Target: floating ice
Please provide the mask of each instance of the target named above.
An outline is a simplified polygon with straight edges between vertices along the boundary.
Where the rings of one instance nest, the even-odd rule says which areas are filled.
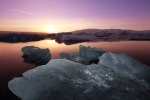
[[[104,53],[104,51],[102,49],[98,48],[91,48],[90,46],[86,47],[82,45],[79,46],[79,51],[81,55],[82,56],[86,58],[87,59],[92,60],[96,59]]]
[[[87,59],[83,57],[78,53],[70,54],[63,52],[59,54],[61,59],[65,58],[65,59],[69,60],[83,64],[87,65],[90,64],[90,61]]]
[[[61,52],[63,53],[59,53],[60,58],[62,59],[67,58],[65,59],[70,60],[70,54],[69,53]]]
[[[33,63],[35,63],[39,65],[43,65],[47,63],[49,63],[47,62],[51,59],[51,55],[50,52],[48,48],[46,49],[42,49],[37,47],[31,46],[27,46],[25,47],[24,47],[20,50],[23,52],[23,56],[22,56],[25,60],[26,61]]]
[[[87,65],[89,66],[83,65],[78,63],[63,59],[54,59],[56,60],[51,60],[48,64],[37,67],[24,73],[23,72],[23,77],[15,78],[8,83],[8,86],[11,91],[23,100],[136,100],[149,100],[150,98],[150,93],[145,87],[144,83],[131,75],[127,75],[123,74],[120,72],[108,67],[104,66],[101,64],[95,65],[97,64]]]
[[[130,74],[136,76],[136,77],[144,82],[146,82],[146,85],[149,90],[150,90],[150,67],[148,67],[148,66],[141,63],[125,54],[121,53],[117,53],[107,52],[108,53],[104,53],[101,57],[99,57],[100,62],[99,60],[99,64],[103,64],[104,66],[108,66],[106,67],[112,68],[120,72],[121,73],[129,75]]]
[[[59,54],[61,59],[64,58],[68,59],[69,60],[77,62],[83,64],[88,65],[89,64],[96,63],[96,65],[99,61],[98,57],[102,55],[104,52],[102,49],[96,48],[92,48],[88,46],[89,47],[86,47],[82,45],[80,45],[79,48],[79,53],[70,54],[63,52]]]

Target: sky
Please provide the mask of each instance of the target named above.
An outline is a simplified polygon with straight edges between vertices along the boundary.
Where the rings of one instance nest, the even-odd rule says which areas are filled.
[[[150,0],[0,0],[0,31],[20,31],[41,32],[67,32],[81,29],[85,29],[89,28],[94,29],[111,29],[109,28],[117,29],[121,29],[142,30],[150,30]]]

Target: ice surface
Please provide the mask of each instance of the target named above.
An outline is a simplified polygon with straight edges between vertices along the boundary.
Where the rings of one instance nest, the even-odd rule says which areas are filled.
[[[112,68],[120,72],[121,73],[129,75],[130,74],[135,76],[139,79],[147,83],[146,84],[146,85],[149,90],[150,90],[150,67],[141,63],[127,55],[122,53],[118,53],[106,52],[108,53],[104,53],[101,57],[99,57],[100,62],[99,60],[99,64],[103,64],[103,65],[108,67],[111,68]]]
[[[65,59],[64,58],[68,60],[69,60],[83,64],[87,65],[90,64],[90,61],[84,57],[83,57],[78,53],[70,54],[63,52],[59,54],[61,59]]]
[[[51,55],[50,52],[48,48],[46,49],[42,49],[37,47],[31,46],[26,46],[22,48],[21,51],[23,52],[23,56],[22,56],[25,60],[26,61],[33,63],[35,63],[39,65],[43,65],[47,63],[49,63],[47,62],[51,59]]]
[[[96,59],[104,53],[104,51],[102,49],[98,48],[91,48],[90,46],[86,47],[82,45],[79,46],[79,51],[81,55],[82,56],[90,60],[92,60]]]
[[[148,100],[150,99],[150,95],[149,91],[145,88],[144,82],[139,80],[135,77],[131,75],[129,75],[121,74],[120,72],[108,67],[104,66],[101,64],[95,65],[97,64],[87,65],[89,66],[83,65],[78,63],[63,59],[54,59],[56,60],[51,60],[48,64],[44,65],[38,67],[23,73],[23,77],[15,78],[8,83],[8,86],[11,91],[23,100]]]
[[[63,53],[59,53],[59,55],[61,59],[65,58],[69,60],[70,60],[70,54],[69,53],[61,52]]]
[[[90,64],[94,63],[98,63],[99,59],[97,58],[102,55],[104,52],[102,49],[96,48],[92,48],[88,46],[89,47],[86,47],[82,45],[80,45],[79,48],[79,53],[70,54],[63,52],[59,54],[61,59],[65,58],[69,60],[77,62],[83,64],[87,65]]]

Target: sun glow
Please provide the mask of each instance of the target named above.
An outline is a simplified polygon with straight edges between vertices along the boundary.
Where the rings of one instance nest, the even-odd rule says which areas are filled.
[[[44,30],[48,33],[54,33],[55,32],[55,28],[49,27]]]

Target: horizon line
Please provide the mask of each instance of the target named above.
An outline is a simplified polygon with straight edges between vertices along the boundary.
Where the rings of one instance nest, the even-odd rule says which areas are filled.
[[[84,29],[77,29],[72,31],[60,31],[60,32],[51,32],[53,34],[54,33],[55,34],[55,33],[61,33],[61,32],[74,32],[74,31],[85,30],[86,29],[110,30],[110,29],[115,29],[115,28],[110,28],[110,29],[98,29],[98,28],[84,28]],[[19,30],[18,31],[16,30],[13,31],[13,30],[12,31],[11,30],[7,31],[7,30],[0,30],[0,32],[33,32],[33,33],[36,32],[39,33],[42,32],[42,33],[49,33],[50,34],[50,32],[45,32],[45,31],[19,31]],[[120,29],[120,30],[130,30],[130,31],[150,31],[150,29],[149,30],[132,30],[132,29]],[[117,28],[116,28],[117,29]],[[119,30],[119,29],[118,29]]]

